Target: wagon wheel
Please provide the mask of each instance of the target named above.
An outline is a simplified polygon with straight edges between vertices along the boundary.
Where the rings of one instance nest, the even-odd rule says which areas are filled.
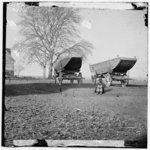
[[[55,84],[57,83],[57,74],[55,70],[53,77]]]
[[[58,77],[59,86],[63,85],[62,84],[63,79],[60,77]]]
[[[82,83],[82,73],[79,73],[78,77],[80,78],[77,80],[78,84]]]
[[[91,80],[93,84],[93,75],[91,75]]]
[[[94,85],[96,85],[97,75],[94,75],[93,77],[93,81]]]
[[[80,83],[80,79],[77,80],[79,86]]]
[[[62,91],[62,86],[63,76],[62,72],[59,72],[58,82],[59,86],[59,89],[61,93]]]
[[[106,86],[109,87],[111,85],[112,79],[110,74],[108,72],[105,76]]]
[[[124,77],[125,79],[121,81],[121,85],[122,87],[126,87],[129,83],[128,76],[126,74]]]
[[[95,75],[91,75],[91,79],[92,83],[95,83]]]
[[[129,85],[129,80],[125,80],[124,85],[125,83],[125,86]]]
[[[72,78],[70,81],[72,85],[74,81],[74,80]]]
[[[121,82],[121,86],[124,87],[125,87],[129,84],[129,80],[122,80]]]
[[[125,80],[122,80],[121,82],[121,86],[124,87],[126,87],[126,83]]]
[[[127,75],[125,75],[126,81],[125,79],[126,85],[129,85],[129,76]]]
[[[78,84],[79,86],[82,82],[82,78],[81,78],[77,80],[78,82]]]
[[[126,85],[129,85],[129,80],[126,80]]]
[[[57,83],[57,79],[55,75],[54,77],[55,85]]]

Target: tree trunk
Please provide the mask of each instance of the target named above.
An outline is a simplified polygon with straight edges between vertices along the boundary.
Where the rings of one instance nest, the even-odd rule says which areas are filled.
[[[43,79],[47,78],[46,77],[46,66],[43,66]]]
[[[49,70],[48,79],[52,79],[53,75],[52,76],[53,70],[53,65],[52,61],[50,61],[49,66]]]

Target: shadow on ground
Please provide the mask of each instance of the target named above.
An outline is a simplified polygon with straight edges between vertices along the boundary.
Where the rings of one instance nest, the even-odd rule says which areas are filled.
[[[147,85],[141,85],[135,84],[131,84],[127,86],[130,87],[147,87]]]
[[[147,87],[147,85],[141,84],[131,84],[127,85],[127,87]],[[111,84],[111,86],[116,87],[121,87],[121,84]]]
[[[47,94],[56,93],[60,93],[60,89],[58,84],[48,83],[31,83],[27,84],[15,84],[5,85],[4,87],[5,91],[4,95],[7,96],[15,96],[24,95],[41,94]],[[82,85],[74,84],[70,84],[64,83],[66,84],[63,84],[61,88],[62,88],[62,92],[68,89],[73,88],[93,88],[93,90],[95,86],[91,84],[80,84]]]
[[[50,83],[30,83],[28,84],[8,84],[4,86],[5,91],[4,95],[7,96],[15,96],[24,95],[41,94],[47,94],[56,93],[60,93],[60,88],[58,84]],[[93,91],[95,87],[96,86],[91,83],[84,83],[79,85],[75,83],[76,84],[64,83],[63,82],[62,88],[61,86],[62,92],[68,89],[77,88],[91,88]],[[147,87],[147,85],[128,85],[128,87]],[[121,87],[121,85],[119,84],[113,84],[112,87]],[[108,92],[112,90],[111,88],[107,88],[106,87],[105,92]]]

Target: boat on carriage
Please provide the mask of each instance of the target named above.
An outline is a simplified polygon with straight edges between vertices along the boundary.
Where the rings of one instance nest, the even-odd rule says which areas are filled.
[[[60,59],[54,67],[54,75],[55,83],[57,82],[57,78],[60,85],[61,85],[64,79],[65,80],[70,80],[71,84],[72,82],[72,85],[75,80],[78,82],[79,85],[82,81],[83,77],[82,78],[82,73],[80,71],[82,64],[82,57],[65,57],[61,59]]]
[[[113,59],[101,62],[95,64],[89,65],[90,70],[93,75],[92,74],[92,79],[94,83],[95,84],[96,84],[96,80],[99,78],[105,79],[106,86],[109,87],[111,85],[112,81],[120,81],[122,86],[123,87],[129,84],[129,80],[131,80],[131,78],[129,78],[128,74],[127,74],[130,69],[134,66],[137,61],[137,58],[130,58],[122,57],[118,57]]]

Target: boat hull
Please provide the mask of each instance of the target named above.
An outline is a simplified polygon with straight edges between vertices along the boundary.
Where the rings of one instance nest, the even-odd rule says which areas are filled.
[[[110,60],[102,62],[96,64],[90,65],[90,71],[96,74],[100,74],[113,73],[113,72],[118,73],[122,73],[124,74],[134,66],[137,60],[136,58],[129,58],[120,57]]]
[[[80,57],[66,57],[64,58],[57,63],[54,68],[56,72],[63,72],[61,71],[66,72],[70,72],[68,71],[72,72],[70,71],[75,72],[79,72],[82,64],[82,58]]]

